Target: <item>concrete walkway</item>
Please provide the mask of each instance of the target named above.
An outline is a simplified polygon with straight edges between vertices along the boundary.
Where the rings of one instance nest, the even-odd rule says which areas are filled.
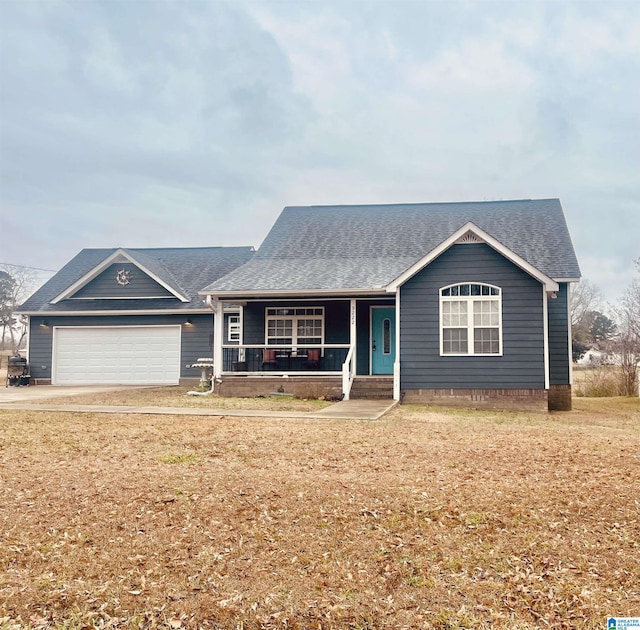
[[[267,410],[172,407],[93,405],[71,404],[67,402],[59,404],[50,402],[51,398],[127,389],[120,387],[98,387],[66,388],[43,386],[37,388],[7,388],[0,392],[0,409],[13,410],[61,412],[173,415],[205,416],[218,417],[257,417],[282,418],[327,419],[377,420],[396,405],[396,401],[386,400],[358,400],[342,401],[317,411],[310,412],[300,411],[271,411]],[[25,401],[36,401],[39,399],[48,401],[42,403]]]

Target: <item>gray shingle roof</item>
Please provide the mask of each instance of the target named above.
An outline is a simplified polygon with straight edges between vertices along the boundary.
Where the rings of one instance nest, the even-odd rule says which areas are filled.
[[[380,205],[286,207],[256,254],[249,262],[206,287],[206,293],[255,294],[261,292],[331,290],[375,290],[390,283],[416,262],[428,254],[465,224],[470,221],[543,273],[554,279],[579,278],[580,272],[560,202],[556,199],[531,200]]]
[[[227,274],[250,259],[254,254],[252,247],[205,247],[201,248],[162,248],[124,249],[131,257],[190,301],[185,303],[177,300],[85,300],[63,301],[50,305],[51,301],[113,254],[119,248],[105,249],[85,249],[81,251],[22,305],[20,311],[26,313],[33,313],[116,310],[190,310],[203,308],[203,301],[198,291],[208,283]]]

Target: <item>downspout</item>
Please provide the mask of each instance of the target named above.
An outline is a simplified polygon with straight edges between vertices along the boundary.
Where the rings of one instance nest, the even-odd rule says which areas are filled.
[[[208,396],[214,393],[215,379],[215,375],[212,375],[210,389],[204,392],[192,391],[188,391],[186,395],[195,396]],[[215,328],[215,309],[212,303],[211,296],[207,294],[206,299],[206,303],[209,308],[213,311],[214,315],[214,330]]]

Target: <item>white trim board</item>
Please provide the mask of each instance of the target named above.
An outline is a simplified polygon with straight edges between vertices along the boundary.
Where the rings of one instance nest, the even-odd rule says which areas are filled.
[[[543,290],[543,335],[544,357],[544,373],[545,389],[549,391],[550,385],[550,368],[549,345],[549,333],[548,328],[549,324],[548,309],[548,293]]]

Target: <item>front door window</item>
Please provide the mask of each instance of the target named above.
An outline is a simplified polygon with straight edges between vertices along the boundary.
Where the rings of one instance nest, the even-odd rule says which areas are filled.
[[[382,332],[383,338],[383,354],[388,355],[391,353],[391,337],[390,326],[391,322],[389,318],[385,318],[383,321],[383,328]]]

